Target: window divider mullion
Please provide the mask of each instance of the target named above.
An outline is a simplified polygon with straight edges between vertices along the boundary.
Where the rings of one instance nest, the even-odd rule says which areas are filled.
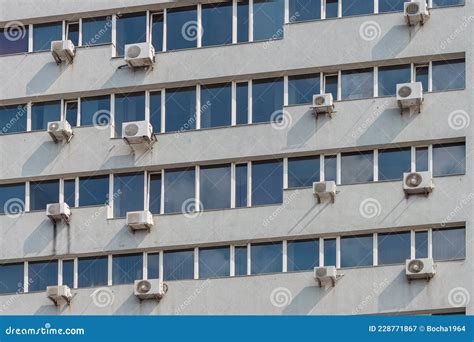
[[[374,233],[373,236],[373,266],[377,266],[378,264],[378,233]]]
[[[231,198],[230,199],[230,207],[235,209],[236,205],[236,165],[235,163],[231,163],[231,189],[230,194]]]
[[[379,162],[378,164],[379,156],[379,151],[378,149],[374,149],[373,154],[373,180],[374,182],[378,182],[379,178]]]
[[[163,10],[163,28],[162,47],[162,51],[165,52],[167,51],[167,10],[165,7]]]

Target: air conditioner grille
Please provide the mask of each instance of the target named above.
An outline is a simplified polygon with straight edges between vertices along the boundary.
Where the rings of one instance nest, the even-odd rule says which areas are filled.
[[[316,192],[326,192],[326,183],[322,182],[321,183],[317,183],[315,187]]]
[[[412,3],[406,6],[406,12],[410,15],[415,15],[419,13],[420,9],[420,7],[418,3]]]
[[[423,270],[424,266],[424,263],[420,260],[416,259],[409,262],[408,266],[408,270],[412,273],[419,273]]]
[[[151,284],[150,282],[146,280],[141,280],[143,281],[138,282],[137,287],[137,292],[144,294],[149,292],[151,289]]]
[[[55,131],[58,130],[59,126],[58,123],[51,123],[49,126],[49,130],[51,131]]]
[[[420,185],[422,181],[422,176],[418,173],[412,173],[408,175],[406,179],[406,185],[409,187],[416,187]]]
[[[325,101],[325,100],[324,96],[319,96],[315,97],[314,101],[314,105],[324,105]]]
[[[407,86],[404,86],[399,89],[398,94],[400,97],[405,98],[411,95],[412,91],[411,87]]]
[[[316,269],[316,275],[319,277],[323,277],[327,276],[327,269],[325,267],[321,267]]]
[[[130,58],[135,58],[139,56],[141,52],[141,48],[137,45],[132,45],[134,46],[129,47],[127,51],[127,57]]]
[[[138,133],[139,129],[138,125],[136,124],[128,124],[125,128],[125,134],[128,136],[134,136]]]

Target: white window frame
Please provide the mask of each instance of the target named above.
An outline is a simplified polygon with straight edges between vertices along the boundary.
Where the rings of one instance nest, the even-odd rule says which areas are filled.
[[[159,215],[163,213],[162,203],[164,203],[163,192],[164,187],[163,176],[163,172],[161,171],[154,171],[152,172],[147,172],[146,179],[147,184],[145,189],[146,199],[145,198],[146,204],[146,209],[144,210],[149,210],[149,206],[151,198],[151,191],[150,193],[151,188],[150,183],[151,185],[151,176],[159,174],[161,179],[160,184],[161,182],[160,189],[160,193],[161,191],[160,198],[160,211]],[[153,215],[158,215],[155,213],[153,213]]]
[[[63,21],[64,23],[63,25],[65,29],[64,35],[64,39],[67,40],[69,39],[69,27],[72,25],[78,25],[78,45],[76,46],[82,46],[82,20],[80,17],[78,20],[68,21]]]
[[[67,108],[68,104],[75,103],[76,103],[77,109],[77,114],[75,126],[78,127],[80,127],[80,98],[76,98],[76,99],[63,100],[62,98],[61,103],[61,108],[62,106],[61,115],[61,120],[67,121]]]

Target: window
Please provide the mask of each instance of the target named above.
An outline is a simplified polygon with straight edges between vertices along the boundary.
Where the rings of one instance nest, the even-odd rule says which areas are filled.
[[[96,176],[84,178],[79,178],[79,206],[101,205],[105,205],[108,203],[109,187],[109,175],[103,176]]]
[[[416,147],[415,152],[415,165],[416,171],[428,171],[428,147]]]
[[[433,8],[439,7],[450,6],[462,5],[464,4],[464,0],[432,0],[432,4]]]
[[[42,130],[46,130],[48,122],[55,121],[59,121],[61,117],[61,101],[55,101],[53,102],[33,103],[31,109],[31,126],[32,131]]]
[[[198,34],[197,13],[197,9],[196,5],[191,7],[187,7],[170,9],[167,10],[167,50],[174,50],[197,47]]]
[[[231,173],[231,167],[229,163],[225,165],[205,166],[200,167],[200,198],[204,210],[215,209],[230,208]]]
[[[410,257],[411,241],[410,232],[405,232],[401,233],[396,233],[378,234],[378,265],[405,263],[406,260],[411,258]]]
[[[194,250],[182,250],[180,251],[169,251],[163,253],[164,280],[177,280],[194,279]]]
[[[166,170],[164,181],[164,202],[165,200],[164,209],[165,213],[184,212],[188,210],[196,210],[194,203],[195,195],[195,168],[189,168],[185,169]]]
[[[254,0],[253,7],[254,37],[254,41],[262,40],[283,38],[284,10],[284,0]]]
[[[78,109],[78,105],[77,101],[66,101],[65,104],[65,118],[71,126],[72,127],[76,127],[77,125]]]
[[[104,126],[110,124],[110,95],[104,96],[81,98],[81,113],[80,117],[81,121],[81,126]]]
[[[144,196],[144,173],[130,173],[128,174],[118,174],[114,175],[114,217],[125,217],[127,212],[143,210]]]
[[[324,78],[324,93],[331,94],[332,94],[333,98],[333,100],[337,100],[338,98],[338,75],[325,75]]]
[[[129,14],[117,16],[116,29],[116,46],[117,56],[124,56],[124,49],[126,44],[140,43],[146,41],[146,23],[147,21],[145,13],[132,13],[134,14]]]
[[[45,291],[47,286],[56,285],[58,284],[58,260],[50,260],[50,261],[28,262],[28,273],[29,283],[28,290],[29,292],[40,291]]]
[[[272,121],[277,121],[281,119],[283,104],[283,82],[281,78],[275,79],[265,79],[253,81],[252,90],[252,96],[253,108],[252,113],[253,119],[253,123],[267,122]]]
[[[74,179],[67,179],[69,180],[64,180],[64,202],[68,204],[71,208],[75,206],[75,190],[76,180]]]
[[[378,181],[389,180],[399,180],[403,179],[403,172],[410,172],[411,168],[411,148],[404,148],[400,149],[393,149],[379,150],[378,157]]]
[[[373,1],[363,0],[341,0],[342,2],[342,16],[348,16],[361,15],[370,14],[374,13],[374,3]]]
[[[448,144],[433,145],[433,176],[441,176],[461,174],[465,174],[465,156],[466,158],[465,143],[454,143]]]
[[[402,11],[404,10],[404,4],[405,0],[378,0],[379,2],[379,13]]]
[[[464,259],[465,257],[466,242],[465,239],[465,228],[454,228],[452,229],[436,229],[432,231],[433,259],[437,261],[444,260],[449,260]]]
[[[33,51],[50,51],[52,41],[62,40],[62,22],[55,22],[57,23],[37,24],[33,25]]]
[[[252,163],[252,205],[261,205],[282,203],[283,197],[283,169],[281,160],[276,160],[274,161],[261,161]]]
[[[122,124],[125,122],[140,121],[145,120],[145,95],[143,91],[138,93],[124,94],[115,94],[115,122],[114,124],[117,137],[121,137],[122,133]]]
[[[150,95],[150,124],[152,125],[154,134],[155,133],[160,133],[161,131],[161,107],[162,103],[161,98],[161,92],[157,91],[159,92],[151,92]]]
[[[248,188],[247,177],[247,164],[237,164],[236,166],[235,185],[236,183],[235,196],[235,205],[237,208],[242,207],[247,207],[247,192]]]
[[[107,255],[102,257],[96,257],[78,258],[78,288],[85,287],[106,286],[108,281],[108,259]]]
[[[458,89],[465,89],[465,63],[464,59],[457,59],[459,60],[443,61],[432,62],[432,87],[433,91],[440,91]]]
[[[238,2],[237,3],[237,40],[240,44],[240,42],[247,42],[249,39],[249,0],[243,0]]]
[[[422,84],[423,91],[427,92],[429,89],[429,85],[428,87],[429,81],[429,66],[427,65],[419,65],[415,66],[415,81],[417,82],[421,82]]]
[[[0,294],[13,293],[19,293],[23,291],[24,273],[24,263],[13,263],[9,264],[0,264]]]
[[[337,156],[324,156],[324,180],[327,181],[336,181],[337,177]]]
[[[143,253],[138,253],[136,254],[118,255],[114,255],[112,261],[112,275],[113,279],[112,282],[114,285],[125,284],[130,284],[137,280],[142,279],[143,265]]]
[[[289,0],[289,14],[290,22],[299,21],[312,20],[321,18],[321,0]]]
[[[147,262],[147,278],[150,279],[158,279],[159,277],[159,253],[148,253],[147,256],[148,261]]]
[[[74,260],[70,259],[72,260],[63,260],[62,263],[62,284],[65,285],[69,286],[71,289],[74,288]]]
[[[150,176],[149,191],[149,209],[151,213],[156,214],[160,214],[161,210],[161,186],[162,182],[161,175],[160,173],[156,174],[151,174]]]
[[[235,249],[235,274],[236,276],[240,276],[247,275],[247,260],[248,262],[247,255],[247,246],[236,246]]]
[[[354,267],[369,266],[373,264],[373,260],[372,256],[373,250],[373,235],[363,235],[359,236],[341,237],[341,267]]]
[[[338,1],[340,0],[326,0],[326,18],[334,18],[338,17]]]
[[[201,86],[201,128],[205,128],[227,126],[231,126],[232,98],[232,88],[231,84],[215,84],[217,85]]]
[[[236,124],[240,125],[241,124],[247,124],[248,122],[248,82],[240,82],[242,83],[237,83],[236,88]]]
[[[419,231],[415,232],[415,258],[427,258],[428,256],[428,231]]]
[[[378,68],[378,96],[395,96],[397,84],[406,83],[411,82],[411,65],[407,64],[407,65],[390,66],[382,67]]]
[[[341,159],[341,184],[352,184],[369,182],[373,181],[373,151],[367,151],[365,152],[358,152],[348,153],[342,154]]]
[[[336,266],[336,246],[337,244],[336,239],[324,239],[324,266]]]
[[[17,106],[10,106],[0,107],[0,135],[19,132],[26,132],[27,128],[27,105],[19,105]]]
[[[82,46],[90,46],[102,44],[107,44],[111,43],[112,31],[112,17],[99,17],[87,19],[82,19]]]
[[[79,22],[69,22],[71,23],[67,23],[66,30],[67,30],[66,35],[67,39],[72,41],[72,42],[76,47],[79,46]]]
[[[152,14],[151,19],[151,37],[152,37],[151,41],[153,46],[155,50],[155,52],[159,52],[163,50],[164,27],[164,17],[162,12],[158,12],[160,13],[156,13]]]
[[[287,265],[288,271],[299,271],[312,270],[319,265],[319,240],[314,240],[287,241]]]
[[[309,157],[288,158],[288,188],[307,187],[312,186],[313,182],[319,182],[320,178],[320,160],[319,156],[315,156]]]
[[[251,274],[260,274],[282,272],[282,242],[274,242],[276,243],[271,243],[251,244]]]
[[[233,5],[231,1],[227,3],[207,4],[202,4],[202,30],[203,34],[202,39],[202,46],[223,45],[232,43],[232,9]]]
[[[59,180],[48,180],[50,181],[34,182],[30,182],[30,210],[42,210],[46,209],[47,204],[59,202]]]
[[[290,76],[288,79],[288,101],[289,105],[298,104],[303,104],[312,103],[312,99],[313,95],[320,93],[320,79],[319,74],[313,74],[309,75]]]
[[[24,53],[28,52],[28,43],[29,37],[28,26],[17,25],[13,25],[8,28],[0,28],[0,56],[5,55],[19,53]]]
[[[341,82],[342,90],[342,100],[351,100],[358,99],[369,98],[373,96],[373,70],[371,67],[366,69],[350,70],[346,71],[342,71],[342,78]]]
[[[184,131],[186,130],[195,129],[196,125],[196,87],[186,87],[188,88],[172,89],[167,89],[165,95],[166,93],[166,132]]]
[[[230,249],[227,245],[226,247],[200,248],[199,251],[199,278],[202,279],[210,278],[225,277],[230,275]]]

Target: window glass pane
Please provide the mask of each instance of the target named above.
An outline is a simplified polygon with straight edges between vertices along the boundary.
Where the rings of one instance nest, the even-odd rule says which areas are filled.
[[[378,72],[378,96],[392,96],[396,95],[396,90],[397,84],[406,83],[411,82],[411,65],[407,64],[407,65],[390,66],[384,67],[379,67]]]
[[[115,129],[117,136],[121,137],[122,133],[122,125],[124,122],[141,121],[145,120],[145,95],[144,92],[125,94],[115,94]]]
[[[182,251],[172,251],[164,252],[164,258],[163,262],[164,272],[164,280],[175,280],[194,279],[194,250],[184,250]]]
[[[284,0],[254,0],[253,10],[254,18],[254,41],[269,39],[282,38],[283,36],[284,10]]]
[[[61,116],[61,101],[55,101],[53,102],[33,103],[31,109],[31,119],[32,131],[41,130],[46,130],[48,122],[59,121]]]
[[[148,260],[147,265],[147,271],[148,279],[158,279],[159,277],[159,253],[148,253],[147,256]]]
[[[62,265],[62,277],[63,285],[67,285],[68,286],[72,289],[74,286],[74,260],[63,260]]]
[[[96,126],[108,125],[110,122],[110,95],[105,96],[91,97],[85,98],[81,98],[81,126],[85,126],[98,125]]]
[[[351,100],[356,99],[369,98],[373,96],[373,68],[368,68],[366,69],[352,70],[346,71],[342,71],[342,100]]]
[[[0,213],[5,214],[15,215],[19,214],[25,210],[25,183],[20,183],[16,184],[0,184]]]
[[[252,165],[252,205],[260,205],[282,203],[283,197],[283,168],[281,159],[275,161],[253,162]]]
[[[326,18],[334,18],[338,17],[338,1],[340,0],[326,0]]]
[[[231,126],[232,96],[232,88],[231,84],[216,84],[218,85],[202,86],[201,89],[201,128],[205,128],[227,126]]]
[[[68,23],[67,26],[67,39],[72,41],[72,42],[76,48],[79,44],[79,23]]]
[[[68,180],[64,180],[64,202],[68,204],[71,208],[75,206],[75,179],[70,179]]]
[[[51,181],[33,182],[30,183],[30,210],[42,210],[46,209],[47,204],[59,202],[59,180],[49,180]]]
[[[114,217],[125,217],[127,212],[143,210],[144,192],[144,173],[132,173],[130,174],[124,174],[114,175]]]
[[[236,247],[235,248],[235,275],[238,276],[247,275],[247,247],[245,246],[238,246]]]
[[[33,51],[49,51],[51,47],[51,41],[62,40],[62,22],[55,22],[57,23],[39,24],[34,24],[33,29]]]
[[[396,233],[378,234],[378,264],[381,265],[386,264],[390,264],[405,263],[406,260],[411,258],[410,257],[411,241],[410,232],[405,232],[401,233]]]
[[[202,41],[202,46],[207,46],[228,44],[232,43],[232,2],[227,3],[223,3],[202,5],[202,28],[203,32]]]
[[[336,266],[336,239],[324,239],[324,266]]]
[[[244,82],[242,83],[237,83],[236,90],[236,124],[248,124],[248,82]]]
[[[112,23],[112,16],[106,17],[101,17],[86,19],[82,19],[82,46],[89,46],[101,44],[107,44],[111,43]]]
[[[236,185],[236,195],[235,204],[237,208],[240,207],[246,207],[247,205],[247,164],[240,164],[236,165],[236,177],[235,175],[236,181],[235,179]]]
[[[24,273],[24,263],[14,263],[10,264],[0,264],[0,294],[13,293],[19,293],[23,291]]]
[[[231,168],[230,163],[226,165],[212,166],[202,166],[200,169],[200,198],[204,210],[213,209],[230,208],[231,173]]]
[[[325,76],[325,80],[324,93],[331,94],[332,94],[333,98],[333,100],[337,100],[338,99],[337,94],[338,96],[338,76],[336,75],[333,75],[329,76]]]
[[[251,274],[262,274],[269,273],[282,272],[282,242],[278,242],[274,243],[252,244],[251,247]]]
[[[147,21],[145,13],[134,13],[125,15],[117,16],[116,29],[116,41],[117,56],[124,56],[124,48],[126,44],[140,43],[146,41],[146,23]]]
[[[108,256],[98,257],[78,258],[78,288],[84,287],[106,286],[108,278]]]
[[[155,52],[159,52],[163,50],[163,42],[164,28],[164,24],[163,13],[156,13],[152,15],[152,44],[155,50]]]
[[[112,273],[113,279],[112,283],[115,285],[124,284],[128,284],[132,283],[136,280],[142,279],[143,263],[143,256],[142,252],[137,254],[119,255],[114,255],[112,261]]]
[[[350,184],[370,182],[373,181],[373,151],[368,151],[364,152],[358,152],[342,154],[341,159],[341,184]]]
[[[416,232],[415,235],[415,249],[416,247],[415,253],[415,257],[418,258],[427,258],[428,256],[428,232],[426,231],[422,231],[420,232]]]
[[[77,121],[78,107],[77,102],[67,102],[65,105],[65,117],[68,122],[71,126],[72,127],[76,127],[77,125]]]
[[[253,108],[252,113],[253,119],[253,123],[267,122],[272,121],[278,121],[281,117],[283,105],[283,82],[281,78],[276,79],[266,79],[253,81],[252,88],[252,96]]]
[[[161,92],[153,92],[151,93],[150,94],[150,124],[152,125],[154,134],[155,133],[160,133],[161,131],[161,107],[162,103],[161,102]]]
[[[24,53],[28,52],[28,43],[29,37],[28,26],[14,25],[10,25],[9,29],[1,28],[0,31],[0,55],[4,55],[18,53]]]
[[[161,174],[151,174],[150,176],[149,193],[149,209],[151,213],[156,214],[160,214],[161,206]]]
[[[432,87],[433,91],[440,91],[454,89],[465,89],[465,62],[463,58],[459,60],[443,61],[432,62]]]
[[[360,236],[342,237],[341,240],[341,267],[352,267],[369,266],[373,264],[372,254],[373,252],[373,235],[364,235]]]
[[[10,106],[0,107],[0,135],[11,133],[22,132],[26,132],[27,118],[27,105],[18,105],[16,106]]]
[[[337,156],[324,156],[324,180],[327,181],[336,181],[337,175]]]
[[[416,67],[416,78],[415,76],[416,82],[420,82],[422,83],[422,87],[424,92],[427,92],[429,88],[428,86],[429,78],[429,67],[427,66],[418,66],[420,67]]]
[[[416,161],[415,159],[416,165],[416,171],[428,171],[428,147],[417,147],[415,150],[415,155]]]
[[[188,88],[172,89],[167,89],[165,95],[166,93],[166,132],[183,131],[193,129],[195,129],[196,115],[196,87],[186,87]]]
[[[199,248],[199,278],[201,279],[221,277],[225,277],[230,275],[230,249],[227,245],[226,247],[208,248]]]
[[[370,14],[374,13],[374,2],[369,0],[342,0],[342,15],[345,16],[361,15],[366,14]]]
[[[194,202],[195,196],[195,168],[190,168],[188,169],[166,170],[164,180],[165,184],[164,185],[165,207],[164,209],[165,213],[183,212],[189,210],[196,210]]]
[[[463,0],[434,0],[432,1],[432,5],[434,8],[437,7],[450,6],[459,5],[463,5],[465,1]]]
[[[433,257],[434,260],[445,260],[464,259],[465,257],[466,242],[465,241],[465,228],[455,228],[453,229],[436,229],[432,231]]]
[[[290,22],[299,21],[319,19],[321,18],[321,0],[289,0],[289,12]],[[293,18],[293,20],[290,19]]]
[[[287,246],[287,263],[288,271],[295,271],[312,270],[319,265],[319,240],[288,241]]]
[[[312,99],[313,95],[320,93],[320,79],[319,75],[313,74],[314,75],[292,76],[288,77],[288,100],[290,105],[295,104],[301,104],[312,103]]]
[[[197,47],[198,32],[197,15],[197,9],[196,5],[191,7],[177,8],[167,10],[167,50],[171,51],[172,50]]]
[[[100,205],[106,205],[108,201],[109,187],[109,175],[103,176],[97,176],[84,178],[80,178],[79,183],[79,206]]]
[[[442,176],[456,174],[465,174],[465,161],[466,157],[465,144],[463,143],[455,143],[453,144],[433,145],[433,176]]]
[[[247,42],[249,38],[248,39],[249,29],[249,0],[243,0],[238,2],[237,3],[237,40],[240,44],[240,42]]]
[[[299,187],[305,187],[312,186],[313,182],[319,182],[320,178],[320,161],[319,156],[310,157],[288,158],[288,187],[292,188]]]
[[[404,9],[404,4],[405,0],[379,0],[379,13],[390,12],[399,11],[403,11]]]
[[[46,287],[52,285],[58,285],[58,264],[57,260],[50,260],[52,261],[28,262],[28,274],[29,282],[28,291],[31,292],[38,291],[42,291],[46,290]]]
[[[411,168],[411,148],[404,148],[402,149],[395,149],[379,150],[378,159],[379,181],[388,180],[399,180],[403,179],[403,172],[410,172]]]

